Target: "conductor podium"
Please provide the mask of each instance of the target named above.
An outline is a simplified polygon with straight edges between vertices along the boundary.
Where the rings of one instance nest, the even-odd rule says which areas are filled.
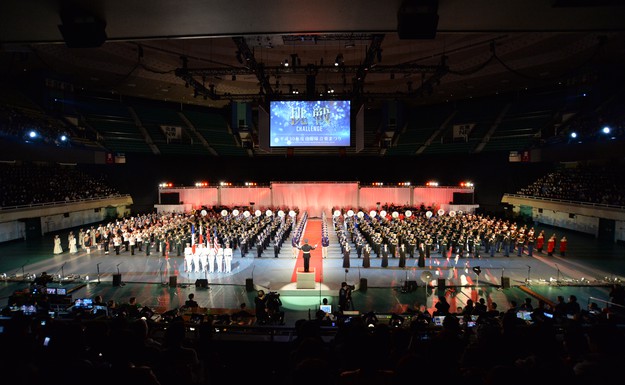
[[[296,277],[297,281],[296,286],[297,289],[316,289],[315,282],[315,268],[311,268],[308,272],[304,272],[304,268],[302,267],[297,269],[296,273]]]

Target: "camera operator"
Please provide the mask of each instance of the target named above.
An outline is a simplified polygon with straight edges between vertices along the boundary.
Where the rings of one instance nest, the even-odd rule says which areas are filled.
[[[349,285],[345,282],[341,282],[341,288],[339,292],[339,307],[341,311],[353,310],[352,298],[351,295],[353,290],[355,286]]]
[[[258,324],[263,325],[268,322],[267,303],[267,297],[262,289],[257,292],[257,297],[254,298],[256,318]]]
[[[275,292],[270,292],[267,296],[267,311],[270,323],[274,324],[283,325],[284,323],[284,312],[279,310],[281,305],[282,307],[282,303],[280,299],[280,294]]]

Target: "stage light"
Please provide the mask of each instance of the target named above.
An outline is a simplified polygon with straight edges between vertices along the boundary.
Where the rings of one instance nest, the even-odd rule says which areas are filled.
[[[570,137],[575,139],[576,137],[577,139],[577,133],[575,132],[571,132]]]
[[[33,130],[31,130],[28,134],[29,137],[34,139],[35,138],[38,136],[37,132]]]
[[[602,130],[602,131],[604,134],[608,134],[612,131],[611,130],[609,126],[604,126]]]
[[[68,137],[65,135],[61,135],[60,138],[61,141],[63,142],[67,141]]]

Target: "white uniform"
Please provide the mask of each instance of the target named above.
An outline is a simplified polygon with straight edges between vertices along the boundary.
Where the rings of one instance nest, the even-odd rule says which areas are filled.
[[[77,242],[76,238],[72,235],[69,239],[69,252],[72,253],[76,253],[77,251]]]
[[[187,245],[184,250],[184,253],[185,263],[186,264],[185,271],[190,273],[193,260],[193,252],[191,247],[187,244]]]
[[[198,250],[200,259],[201,266],[201,270],[203,271],[207,271],[208,250],[208,248],[204,247],[203,243]]]
[[[57,236],[55,236],[54,241],[54,249],[53,253],[55,254],[59,254],[63,252],[63,250],[61,244],[61,239]]]
[[[225,273],[229,273],[231,272],[231,268],[233,256],[233,251],[231,247],[227,246],[226,247],[223,252],[224,256]]]
[[[223,248],[219,247],[216,254],[217,272],[223,272],[223,263],[224,255]]]
[[[214,248],[210,247],[208,250],[208,261],[209,273],[213,273],[214,271],[215,260],[216,256],[216,252]]]
[[[192,255],[193,255],[194,271],[197,272],[195,273],[200,272],[200,264],[199,266],[200,259],[200,255],[201,251],[199,247],[197,245],[195,251]]]

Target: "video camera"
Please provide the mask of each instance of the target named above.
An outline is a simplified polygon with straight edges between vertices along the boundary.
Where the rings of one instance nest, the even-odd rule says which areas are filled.
[[[267,298],[267,306],[270,307],[273,305],[276,306],[280,306],[281,304],[280,298],[280,294],[276,292],[270,292],[266,294]]]

